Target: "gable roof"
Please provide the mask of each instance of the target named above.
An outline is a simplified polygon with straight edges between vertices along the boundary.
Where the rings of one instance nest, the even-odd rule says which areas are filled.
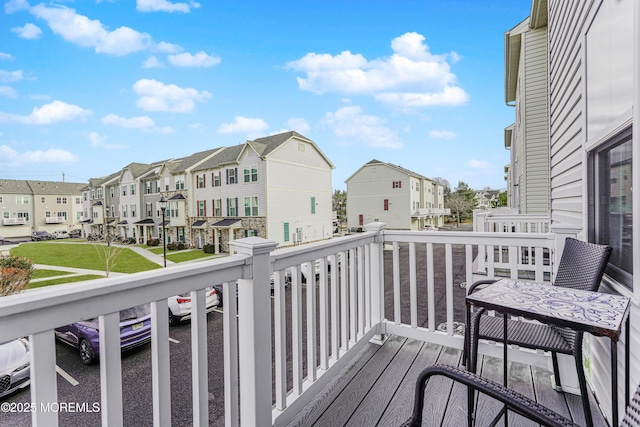
[[[423,175],[417,173],[405,168],[391,163],[385,162],[380,161],[376,159],[373,159],[362,166],[355,172],[344,181],[347,182],[360,171],[366,167],[380,165],[389,167],[398,171],[404,174],[417,178],[432,181],[431,179]]]
[[[267,157],[285,143],[294,138],[311,144],[332,169],[336,167],[333,164],[317,145],[311,140],[295,131],[289,131],[282,133],[273,135],[266,137],[256,139],[252,141],[247,141],[246,144],[252,148],[263,158]]]
[[[195,168],[194,167],[194,171],[212,169],[220,167],[224,165],[232,164],[238,162],[238,158],[245,145],[246,144],[241,144],[234,146],[230,147],[226,147],[221,151],[213,156],[212,158],[208,159]]]
[[[175,168],[170,172],[177,173],[184,172],[195,165],[204,160],[209,156],[214,154],[221,149],[220,147],[212,149],[203,151],[195,153],[181,159],[179,163],[175,165]]]

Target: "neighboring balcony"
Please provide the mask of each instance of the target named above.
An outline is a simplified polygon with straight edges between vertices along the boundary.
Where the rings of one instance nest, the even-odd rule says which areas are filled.
[[[450,215],[451,213],[450,209],[448,208],[421,208],[414,211],[413,217],[414,216],[420,217],[433,216]]]
[[[3,225],[7,226],[11,226],[18,225],[18,226],[22,225],[26,225],[28,222],[26,218],[3,218]]]
[[[45,217],[45,223],[48,224],[56,224],[65,223],[67,220],[67,218],[63,216],[57,216],[55,217]]]
[[[130,275],[46,288],[0,299],[0,343],[28,335],[31,343],[31,400],[36,406],[60,400],[56,370],[56,348],[53,329],[79,320],[100,317],[100,415],[102,425],[122,425],[125,406],[130,412],[132,403],[124,399],[118,311],[150,301],[152,317],[152,339],[150,347],[152,410],[139,415],[153,420],[153,425],[171,425],[175,389],[193,410],[191,425],[209,426],[211,405],[224,406],[224,425],[287,425],[313,404],[314,399],[333,386],[350,384],[349,370],[364,351],[375,351],[387,337],[413,340],[459,353],[464,343],[458,325],[464,321],[464,284],[478,279],[505,276],[517,278],[525,273],[537,282],[549,282],[566,237],[575,237],[575,233],[500,233],[443,231],[436,233],[388,230],[380,223],[367,224],[365,232],[297,247],[276,250],[276,243],[255,236],[230,242],[234,254],[226,257]],[[171,375],[167,297],[191,291],[191,369],[177,377]],[[206,313],[206,286],[224,283],[223,328],[211,336]],[[224,363],[224,375],[212,380],[224,382],[224,398],[210,394],[209,363]],[[545,365],[549,356],[511,348],[509,360]],[[32,412],[33,426],[59,426],[59,412]],[[207,340],[222,339],[225,360],[209,361]],[[364,370],[373,379],[407,374],[392,373],[392,365]],[[482,342],[480,353],[500,356],[501,348]],[[352,413],[360,403],[342,399]],[[185,378],[189,378],[191,390],[185,389]]]

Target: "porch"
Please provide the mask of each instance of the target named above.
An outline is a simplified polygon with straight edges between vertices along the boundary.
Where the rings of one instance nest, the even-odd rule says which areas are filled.
[[[152,395],[150,409],[153,425],[172,425],[172,385],[185,380],[174,375],[170,360],[167,296],[191,291],[194,311],[190,327],[190,365],[182,374],[190,377],[192,425],[221,424],[221,419],[212,419],[211,407],[224,405],[224,425],[284,425],[312,418],[300,418],[317,407],[314,399],[339,383],[357,388],[360,380],[343,374],[360,371],[376,384],[387,386],[389,374],[396,380],[395,390],[383,393],[395,399],[413,392],[412,382],[424,356],[430,361],[457,364],[463,341],[459,324],[464,321],[464,285],[480,277],[527,277],[540,282],[550,278],[566,237],[576,236],[573,231],[556,229],[553,233],[421,232],[385,230],[383,224],[369,224],[366,232],[294,248],[275,250],[275,243],[255,237],[237,240],[232,244],[237,254],[224,258],[125,277],[115,277],[87,283],[60,286],[0,299],[0,342],[23,336],[30,337],[32,349],[31,401],[38,405],[65,400],[58,392],[53,327],[100,315],[100,415],[103,425],[123,425],[123,413],[132,413],[131,401],[123,398],[123,365],[119,349],[118,311],[139,304],[151,302],[153,336],[150,350]],[[579,398],[558,393],[541,385],[549,382],[540,372],[548,367],[548,356],[511,348],[509,358],[514,375],[528,368],[538,397],[565,402],[566,409],[580,418]],[[223,375],[211,378],[211,340],[204,303],[204,288],[217,283],[224,283],[223,335],[224,359],[212,362],[224,365]],[[489,356],[484,363],[488,373],[499,370],[501,348],[483,342],[480,352]],[[445,411],[444,418],[461,416],[452,404],[459,399],[459,389],[437,394]],[[49,426],[61,423],[58,412],[36,411],[32,413],[32,425]],[[340,403],[349,403],[352,422],[356,422],[366,401],[340,398]],[[401,407],[408,412],[411,407],[380,402],[374,388],[365,387],[369,401],[383,408]],[[372,369],[357,369],[358,363],[375,363],[382,355],[394,353],[394,357]],[[224,382],[224,396],[211,397],[212,381]],[[302,273],[316,271],[316,277],[311,274],[303,280]],[[409,413],[396,412],[398,420]]]

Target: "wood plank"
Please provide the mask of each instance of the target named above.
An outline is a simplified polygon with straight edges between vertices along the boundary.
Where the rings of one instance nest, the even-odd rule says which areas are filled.
[[[532,375],[533,375],[536,400],[543,405],[568,418],[572,418],[565,399],[564,393],[556,391],[552,388],[551,376],[554,374],[550,371],[539,367],[532,366]]]
[[[423,425],[442,425],[442,421],[444,417],[444,411],[453,386],[453,380],[440,376],[434,376],[428,382],[425,389],[425,400],[423,408]],[[460,360],[461,354],[460,350],[448,347],[444,347],[436,363],[457,366]]]
[[[497,401],[485,395],[477,395],[475,405],[475,417],[476,415],[475,425],[488,425],[503,407],[503,405]],[[483,377],[489,378],[495,381],[502,383],[503,379],[503,362],[501,358],[487,356],[483,356],[478,371]]]
[[[514,390],[534,400],[536,399],[534,392],[533,381],[530,366],[522,363],[514,362],[509,362],[509,369],[508,373],[509,377],[509,387]],[[537,424],[520,415],[509,411],[509,423],[519,426],[535,426]]]
[[[402,346],[406,339],[398,336],[392,336],[387,341],[375,354],[360,371],[358,375],[350,382],[314,424],[318,426],[341,426],[345,424],[370,390],[380,374],[385,370]]]
[[[352,427],[358,426],[363,427],[369,427],[375,425],[384,412],[389,402],[390,396],[394,395],[399,385],[407,373],[408,370],[423,346],[423,343],[417,340],[407,340],[391,362],[378,378],[371,390],[364,399],[358,406],[356,410],[348,421],[346,425]]]
[[[434,364],[438,358],[443,347],[432,343],[424,343],[421,349],[386,408],[385,411],[377,424],[380,427],[399,425],[408,419],[412,412],[414,400],[415,384],[419,373],[425,368]]]

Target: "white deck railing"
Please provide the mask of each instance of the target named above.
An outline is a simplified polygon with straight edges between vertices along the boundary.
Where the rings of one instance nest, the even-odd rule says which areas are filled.
[[[370,341],[394,334],[462,348],[462,336],[454,334],[455,312],[464,311],[464,291],[458,287],[460,277],[469,284],[478,273],[492,277],[499,271],[516,278],[526,269],[540,282],[552,271],[555,255],[561,252],[565,234],[507,233],[419,232],[384,230],[383,224],[369,224],[366,232],[290,249],[276,250],[274,242],[254,237],[233,241],[232,246],[237,253],[225,258],[122,277],[115,277],[85,283],[52,287],[0,299],[0,342],[28,335],[32,343],[31,399],[36,405],[58,401],[55,363],[54,328],[82,319],[100,316],[101,417],[103,425],[122,425],[123,410],[118,318],[117,311],[151,301],[152,314],[153,425],[171,425],[167,296],[192,291],[192,367],[193,425],[208,426],[207,340],[204,289],[214,283],[224,283],[225,421],[227,426],[240,425],[240,410],[243,425],[285,425]],[[32,414],[33,426],[51,426],[58,424],[57,412],[36,412]],[[443,291],[445,308],[444,331],[437,330],[436,303]],[[482,272],[474,260],[482,250],[487,254]],[[529,249],[529,263],[522,265],[520,255],[524,247]],[[492,255],[498,247],[507,249],[503,260]],[[273,271],[273,301],[269,281]],[[302,283],[302,272],[306,272],[307,283]],[[392,271],[385,272],[385,265],[392,265]]]

